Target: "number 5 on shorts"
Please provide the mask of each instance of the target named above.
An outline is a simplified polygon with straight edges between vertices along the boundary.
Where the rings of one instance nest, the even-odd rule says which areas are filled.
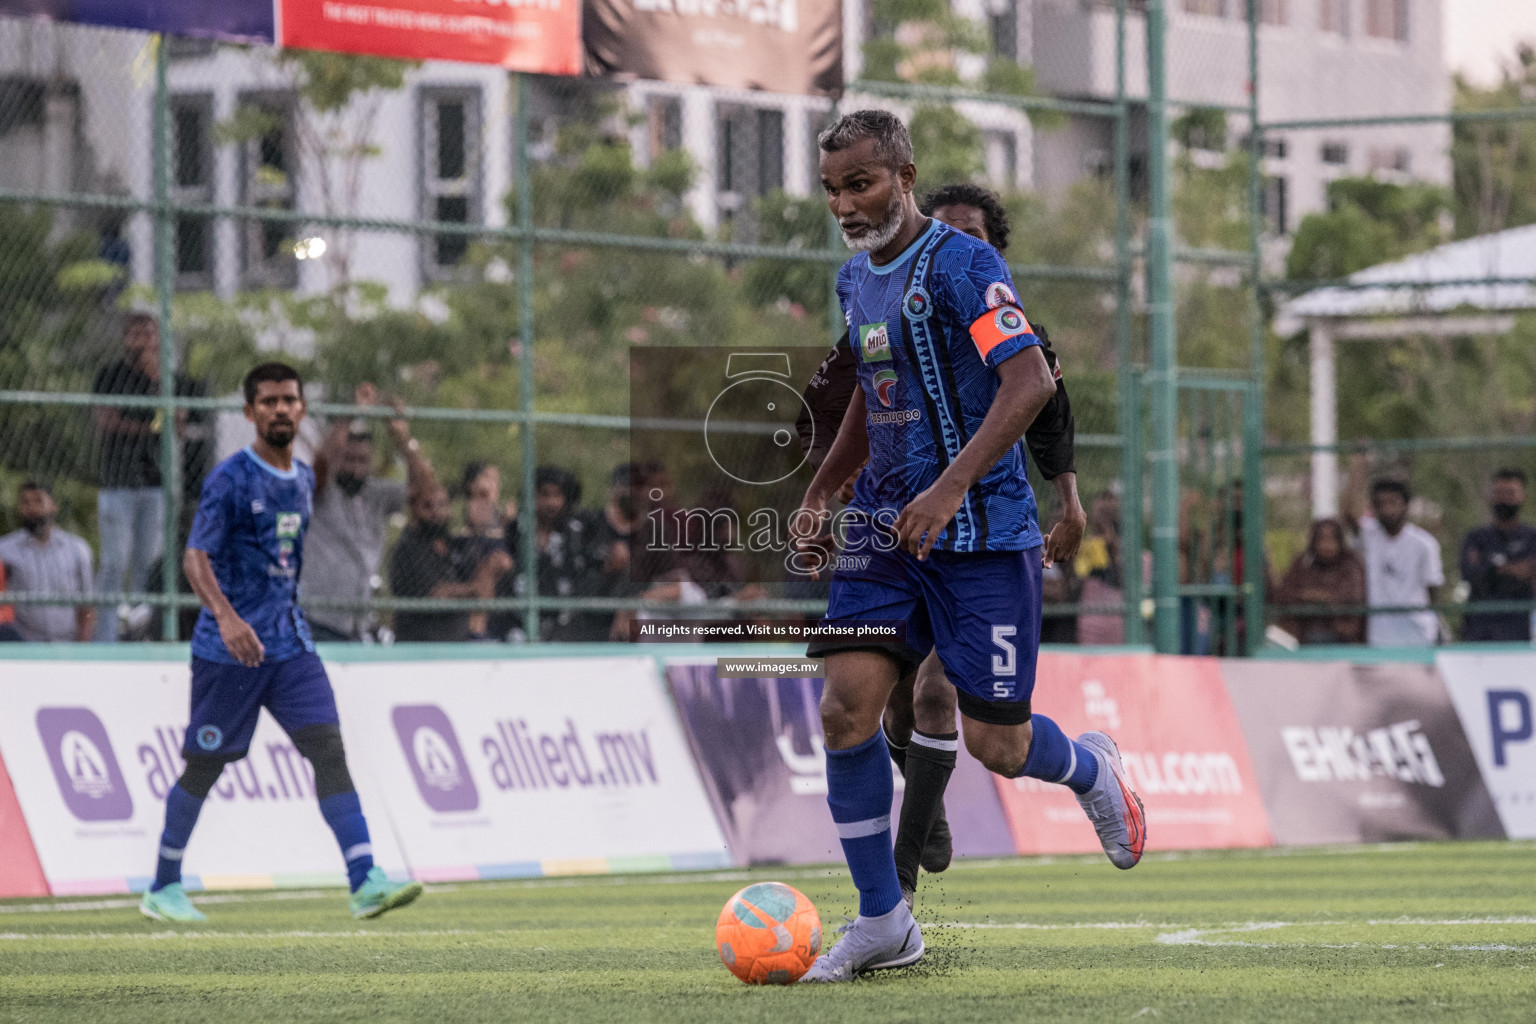
[[[991,630],[993,643],[1001,652],[993,655],[991,667],[993,677],[1017,675],[1017,655],[1016,646],[1008,639],[1016,635],[1018,629],[1013,625],[992,625]],[[993,692],[996,699],[1011,699],[1013,686],[1000,680],[993,680]]]

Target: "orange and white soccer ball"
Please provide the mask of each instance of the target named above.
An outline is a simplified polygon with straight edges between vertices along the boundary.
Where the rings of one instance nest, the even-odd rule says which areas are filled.
[[[737,978],[748,984],[793,984],[810,968],[820,951],[822,935],[818,912],[809,899],[792,887],[779,882],[765,882],[748,886],[731,897],[719,915],[716,932],[717,949],[722,961]]]

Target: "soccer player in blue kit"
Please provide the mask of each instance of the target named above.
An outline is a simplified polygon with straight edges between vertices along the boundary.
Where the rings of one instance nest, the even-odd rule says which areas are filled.
[[[1140,861],[1147,833],[1141,803],[1126,783],[1117,747],[1107,734],[1091,731],[1073,740],[1031,706],[1041,622],[1042,538],[1019,439],[1055,392],[1055,381],[1018,299],[1006,264],[992,246],[920,214],[912,195],[916,175],[909,132],[895,114],[867,109],[843,117],[819,137],[822,186],[854,257],[839,270],[837,287],[860,377],[838,435],[807,491],[792,528],[806,549],[823,543],[829,497],[867,460],[846,514],[825,623],[898,622],[906,629],[902,639],[817,639],[807,653],[827,660],[821,715],[825,736],[829,805],[860,900],[858,917],[801,981],[849,982],[864,972],[913,965],[925,952],[921,932],[902,896],[892,849],[892,774],[879,723],[897,680],[934,647],[956,689],[967,751],[1003,777],[1030,777],[1072,788],[1113,864],[1128,869]]]
[[[256,426],[256,442],[215,466],[205,482],[184,559],[185,574],[203,605],[192,639],[191,712],[183,747],[185,769],[169,793],[155,879],[141,901],[141,912],[154,919],[187,922],[205,918],[189,901],[181,881],[181,861],[204,801],[226,764],[245,758],[261,708],[265,706],[313,768],[320,811],[340,844],[350,883],[350,907],[354,917],[373,917],[415,900],[422,892],[421,883],[393,884],[373,862],[368,828],[347,766],[333,692],[296,599],[305,533],[312,511],[315,477],[310,466],[293,458],[292,444],[305,411],[301,377],[291,366],[273,362],[257,366],[244,377],[245,416]]]

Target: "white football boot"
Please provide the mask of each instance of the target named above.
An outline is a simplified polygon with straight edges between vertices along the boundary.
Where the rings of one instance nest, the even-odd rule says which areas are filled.
[[[920,928],[904,900],[894,910],[878,918],[860,917],[842,929],[842,937],[830,950],[820,956],[799,983],[825,983],[850,982],[864,973],[909,966],[919,961],[925,953],[925,948]]]
[[[1075,742],[1092,750],[1098,758],[1099,770],[1093,789],[1076,797],[1096,830],[1104,853],[1117,868],[1130,869],[1138,863],[1144,851],[1147,831],[1144,809],[1141,800],[1126,783],[1119,751],[1111,737],[1100,731],[1090,731],[1079,736]]]

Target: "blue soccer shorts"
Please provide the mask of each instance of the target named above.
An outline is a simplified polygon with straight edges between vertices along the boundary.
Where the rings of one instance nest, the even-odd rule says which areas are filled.
[[[807,645],[810,658],[851,650],[877,650],[894,659],[904,672],[917,668],[930,649],[936,649],[951,683],[956,687],[960,711],[968,717],[992,724],[1014,725],[1029,721],[1041,627],[1042,548],[1019,551],[968,553],[932,551],[924,562],[902,550],[868,542],[845,548],[836,561],[825,625],[881,621],[905,624],[905,637],[898,641],[820,638]]]
[[[315,653],[309,652],[282,661],[267,661],[253,668],[192,657],[191,715],[183,746],[183,755],[214,755],[234,760],[246,755],[262,707],[266,707],[280,726],[290,735],[301,728],[322,724],[340,724],[331,684],[321,660]]]

